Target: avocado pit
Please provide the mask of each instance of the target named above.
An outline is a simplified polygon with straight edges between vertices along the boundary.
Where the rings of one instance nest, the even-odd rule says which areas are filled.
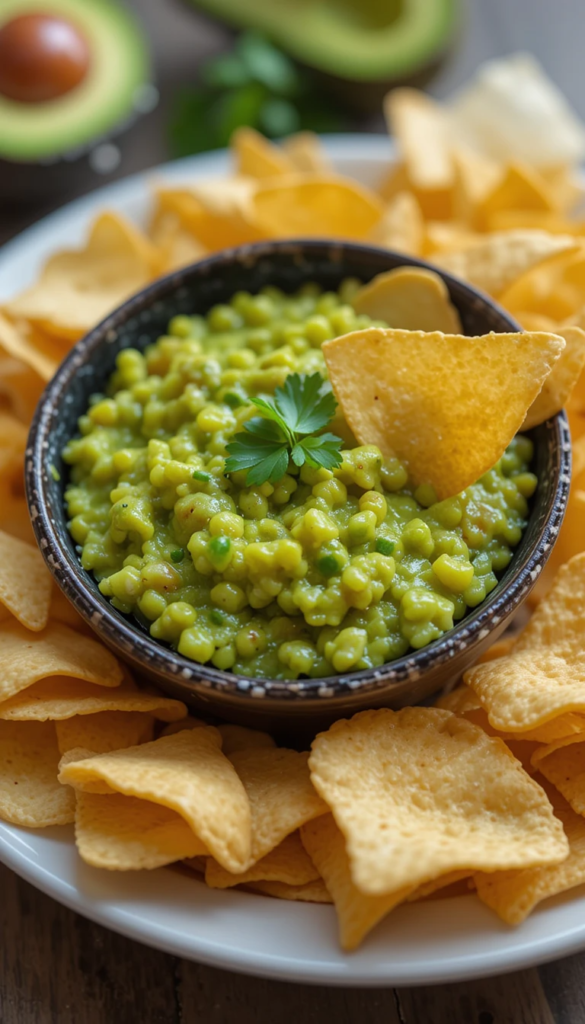
[[[28,13],[12,18],[0,27],[0,95],[13,101],[30,104],[47,102],[62,97],[77,87],[87,76],[91,62],[91,54],[87,40],[77,27],[65,18],[43,13]]]

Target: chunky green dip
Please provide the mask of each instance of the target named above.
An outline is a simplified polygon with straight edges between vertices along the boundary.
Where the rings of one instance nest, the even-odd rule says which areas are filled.
[[[459,496],[438,503],[430,487],[411,488],[403,465],[369,445],[358,447],[339,413],[330,428],[345,441],[341,465],[332,470],[292,464],[280,480],[247,487],[245,471],[225,474],[226,445],[257,411],[248,396],[271,396],[290,374],[325,373],[321,342],[371,323],[348,305],[357,283],[347,281],[336,295],[309,284],[292,297],[270,287],[255,296],[241,292],[203,317],[176,316],[167,334],[144,351],[123,350],[105,394],[95,395],[79,424],[80,437],[70,440],[63,455],[72,468],[66,496],[72,537],[80,547],[82,566],[96,575],[101,591],[121,613],[134,614],[156,639],[168,642],[187,658],[245,675],[281,679],[322,676],[380,665],[440,637],[494,588],[522,534],[537,479],[529,470],[533,445],[518,435],[497,465]]]

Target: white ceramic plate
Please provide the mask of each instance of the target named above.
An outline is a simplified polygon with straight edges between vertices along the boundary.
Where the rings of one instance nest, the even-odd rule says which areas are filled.
[[[403,906],[394,912],[367,938],[361,950],[348,956],[339,951],[334,910],[330,907],[279,901],[245,893],[213,890],[180,872],[171,869],[123,874],[96,871],[81,862],[75,850],[72,827],[28,831],[0,823],[0,860],[44,892],[91,919],[128,936],[176,955],[228,969],[286,980],[341,985],[415,985],[458,980],[515,970],[585,949],[585,886],[549,901],[516,930],[509,929],[473,896]],[[19,236],[0,251],[0,302],[33,281],[43,260],[55,249],[79,244],[96,212],[105,207],[119,209],[140,223],[148,213],[150,182],[206,178],[227,172],[227,154],[215,153],[179,161],[103,188],[59,210]],[[326,145],[338,169],[369,183],[380,178],[392,157],[391,143],[381,136],[330,136]]]

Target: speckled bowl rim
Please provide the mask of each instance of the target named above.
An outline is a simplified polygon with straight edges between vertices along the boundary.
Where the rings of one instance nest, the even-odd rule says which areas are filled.
[[[553,548],[566,510],[571,476],[571,438],[567,419],[563,411],[543,425],[552,433],[552,442],[558,454],[548,516],[537,539],[526,549],[520,562],[513,560],[514,576],[500,593],[498,588],[444,636],[425,647],[376,668],[320,678],[285,681],[242,676],[191,661],[154,640],[110,606],[106,599],[94,594],[87,582],[90,578],[70,552],[61,547],[54,520],[48,510],[49,467],[42,456],[48,447],[47,437],[68,386],[69,375],[79,370],[97,347],[115,339],[127,320],[179,289],[192,274],[211,275],[227,263],[238,262],[245,268],[278,250],[300,258],[304,250],[327,248],[331,261],[340,261],[348,248],[357,256],[378,255],[440,274],[450,288],[472,304],[486,304],[516,332],[522,329],[510,315],[487,295],[425,261],[374,246],[323,239],[294,239],[256,243],[227,249],[156,280],[116,309],[73,347],[42,394],[30,429],[25,460],[25,485],[32,525],[39,548],[58,586],[79,613],[105,643],[147,671],[162,673],[208,701],[213,690],[220,698],[268,700],[273,708],[316,700],[323,710],[328,700],[371,696],[396,684],[419,679],[426,672],[449,663],[456,654],[483,645],[489,634],[518,608],[533,587]],[[65,508],[53,511],[67,530]]]

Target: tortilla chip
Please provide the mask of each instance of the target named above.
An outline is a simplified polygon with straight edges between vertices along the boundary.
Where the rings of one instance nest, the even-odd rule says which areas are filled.
[[[556,334],[558,325],[552,318],[540,313],[535,313],[531,311],[523,311],[516,312],[515,316],[525,331],[549,331]]]
[[[23,626],[32,631],[40,631],[47,625],[52,591],[52,578],[37,547],[24,543],[0,530],[0,601]]]
[[[13,824],[36,828],[70,823],[75,819],[75,800],[72,791],[61,786],[57,780],[59,752],[53,723],[0,721],[0,818]]]
[[[236,163],[236,174],[260,179],[284,176],[292,173],[296,170],[295,163],[289,153],[272,143],[253,128],[245,126],[236,130],[231,137],[230,144]]]
[[[186,731],[132,748],[105,754],[66,764],[59,774],[60,781],[83,792],[106,793],[118,792],[170,808],[182,816],[210,853],[227,869],[235,872],[245,870],[249,862],[251,842],[250,807],[246,793],[230,762],[222,753],[220,735],[212,726]]]
[[[538,171],[534,168],[524,164],[509,164],[503,177],[478,207],[477,214],[480,224],[487,225],[494,214],[503,210],[556,211],[556,206],[554,194]]]
[[[442,696],[435,702],[435,706],[465,717],[491,735],[499,735],[510,747],[510,740],[516,740],[542,744],[585,733],[585,715],[569,713],[561,715],[533,729],[527,729],[520,732],[505,732],[496,730],[490,723],[486,709],[482,705],[474,691],[468,686],[463,684],[448,694]]]
[[[76,844],[80,855],[85,862],[95,867],[110,870],[151,870],[190,857],[207,854],[205,845],[180,815],[164,806],[120,794],[102,795],[78,791],[76,795],[75,833]]]
[[[58,587],[54,584],[52,592],[50,608],[50,619],[63,623],[78,632],[86,632],[88,636],[94,636],[93,632],[89,626],[76,610],[72,603],[69,601]]]
[[[222,751],[227,757],[239,751],[255,748],[275,748],[275,742],[271,736],[265,732],[237,725],[226,723],[217,727],[222,739]]]
[[[376,187],[376,192],[389,204],[398,193],[410,190],[410,183],[404,160],[398,159],[393,162],[385,172],[381,180]]]
[[[86,715],[77,715],[71,718],[60,720],[55,722],[59,750],[62,755],[78,748],[84,748],[96,754],[105,753],[136,746],[154,740],[154,716],[139,712],[117,711],[104,711]]]
[[[585,331],[578,327],[560,327],[555,330],[566,342],[565,348],[528,413],[522,429],[527,430],[557,414],[567,403],[585,367]]]
[[[0,624],[0,661],[2,665],[2,673],[0,677],[0,701],[4,701],[40,680],[55,676],[68,676],[107,687],[117,687],[122,680],[123,671],[116,659],[104,646],[86,636],[80,635],[61,623],[51,622],[41,633],[32,633],[17,622],[11,620]]]
[[[496,872],[491,874],[477,873],[474,878],[479,898],[496,912],[502,920],[511,925],[519,925],[537,905],[543,900],[585,883],[585,820],[580,814],[576,814],[560,795],[547,788],[555,813],[562,823],[569,845],[569,854],[566,860],[558,865],[532,868],[519,871]]]
[[[471,230],[463,223],[456,221],[437,221],[431,220],[426,223],[423,253],[434,258],[435,253],[448,252],[462,250],[474,246],[482,240],[482,236]]]
[[[283,183],[269,182],[258,189],[254,197],[254,215],[259,228],[269,237],[278,238],[297,237],[320,237],[362,240],[368,236],[381,219],[384,206],[377,195],[352,180],[339,177],[298,176]]]
[[[406,166],[409,181],[415,192],[427,218],[446,219],[451,213],[451,190],[454,179],[454,171],[450,145],[448,119],[443,109],[426,94],[410,88],[399,88],[388,93],[384,102],[384,111],[390,132],[396,139]]]
[[[43,380],[20,359],[0,355],[0,403],[18,419],[24,423],[29,424],[33,416],[44,386]]]
[[[64,354],[58,357],[58,346],[49,339],[45,339],[43,344],[41,344],[42,333],[38,332],[36,336],[38,343],[38,347],[32,343],[25,325],[20,330],[0,313],[0,347],[8,356],[21,361],[31,370],[35,372],[42,381],[49,381],[54,374],[60,361]]]
[[[159,189],[157,193],[158,209],[157,218],[170,213],[179,219],[183,231],[201,247],[211,253],[226,247],[244,244],[262,239],[266,235],[256,222],[253,201],[256,186],[251,179],[233,177],[214,181],[197,182],[179,187]]]
[[[346,840],[352,880],[360,891],[374,897],[406,888],[412,889],[452,871],[505,869],[557,863],[566,857],[568,845],[544,793],[523,770],[502,741],[488,736],[478,727],[450,713],[435,708],[417,707],[395,712],[384,709],[359,713],[348,721],[339,721],[313,741],[310,763],[312,783],[331,809]],[[335,895],[326,872],[316,863],[334,899]]]
[[[486,664],[474,666],[465,673],[465,681],[477,694],[488,714],[491,725],[502,732],[520,732],[540,726],[567,712],[585,712],[585,667],[582,656],[585,615],[585,554],[579,554],[562,566],[550,591],[541,602],[509,655]]]
[[[517,230],[492,234],[482,238],[474,245],[459,251],[453,251],[437,255],[434,260],[437,265],[496,298],[516,281],[524,273],[553,255],[561,252],[575,251],[575,240],[569,236],[552,236],[543,231],[529,230]]]
[[[441,331],[445,333],[460,333],[462,329],[458,313],[450,300],[448,289],[441,277],[433,272],[413,267],[402,267],[380,274],[358,291],[351,302],[357,314],[365,314],[373,320],[384,320],[389,327],[412,331]]]
[[[539,747],[532,756],[532,764],[562,795],[578,815],[585,815],[585,736],[581,735],[567,736]]]
[[[440,892],[441,890],[471,877],[470,871],[453,871],[430,881],[422,885],[413,892],[407,898],[407,902],[415,902],[419,900],[426,899]]]
[[[306,822],[327,811],[327,807],[315,791],[311,782],[308,765],[308,754],[282,748],[256,747],[232,752],[230,759],[243,784],[250,802],[252,835],[250,856],[245,866],[239,871],[247,870],[272,851],[289,835]]]
[[[7,304],[6,308],[11,318],[21,317],[50,324],[58,332],[64,330],[80,336],[94,326],[127,298],[148,283],[161,270],[161,259],[155,247],[135,226],[114,212],[101,214],[92,226],[85,248],[55,253],[46,263],[36,283]]]
[[[462,222],[475,225],[479,208],[503,177],[502,165],[483,154],[464,146],[459,146],[451,151],[455,177],[453,189],[453,216]]]
[[[381,219],[371,232],[370,239],[374,243],[396,251],[416,256],[421,255],[424,239],[424,221],[421,209],[416,198],[411,191],[403,191],[398,193],[391,199],[382,215]]]
[[[319,873],[301,843],[299,832],[295,831],[289,835],[277,846],[243,873],[234,875],[221,867],[213,858],[209,858],[206,865],[205,880],[210,887],[223,889],[259,881],[276,881],[296,886],[304,885],[319,878]]]
[[[524,273],[499,295],[499,303],[514,315],[521,310],[544,314],[558,322],[575,315],[585,302],[585,250],[581,247],[554,254]]]
[[[306,902],[328,904],[332,904],[333,900],[328,892],[322,879],[317,879],[306,884],[297,886],[277,881],[260,881],[245,887],[250,891],[275,898],[298,902]]]
[[[305,825],[301,830],[301,837],[304,846],[322,877],[327,890],[333,899],[338,919],[340,942],[343,950],[350,951],[358,947],[369,932],[396,906],[405,900],[412,890],[411,885],[386,895],[367,895],[357,889],[352,878],[344,838],[331,814],[327,814]]]
[[[161,736],[166,736],[173,735],[183,730],[199,728],[210,724],[200,719],[189,715],[177,721],[172,722],[164,727],[161,732]]]
[[[108,690],[92,683],[70,678],[52,677],[35,683],[5,701],[0,702],[0,719],[19,720],[64,720],[79,715],[84,716],[106,711],[137,712],[148,714],[159,720],[167,722],[184,718],[188,712],[186,706],[180,701],[152,695],[124,685]]]
[[[183,267],[202,259],[206,253],[206,249],[185,227],[177,213],[158,208],[155,213],[149,229],[149,236],[160,252],[165,272]]]
[[[295,171],[320,174],[332,174],[331,164],[318,135],[310,131],[301,131],[287,137],[282,144],[282,151],[292,163]]]
[[[385,456],[394,455],[406,464],[413,486],[431,483],[440,500],[458,494],[495,465],[523,423],[528,410],[565,346],[564,339],[547,333],[493,334],[478,337],[368,328],[325,342],[322,348],[332,386],[345,417],[359,443],[377,445]]]

